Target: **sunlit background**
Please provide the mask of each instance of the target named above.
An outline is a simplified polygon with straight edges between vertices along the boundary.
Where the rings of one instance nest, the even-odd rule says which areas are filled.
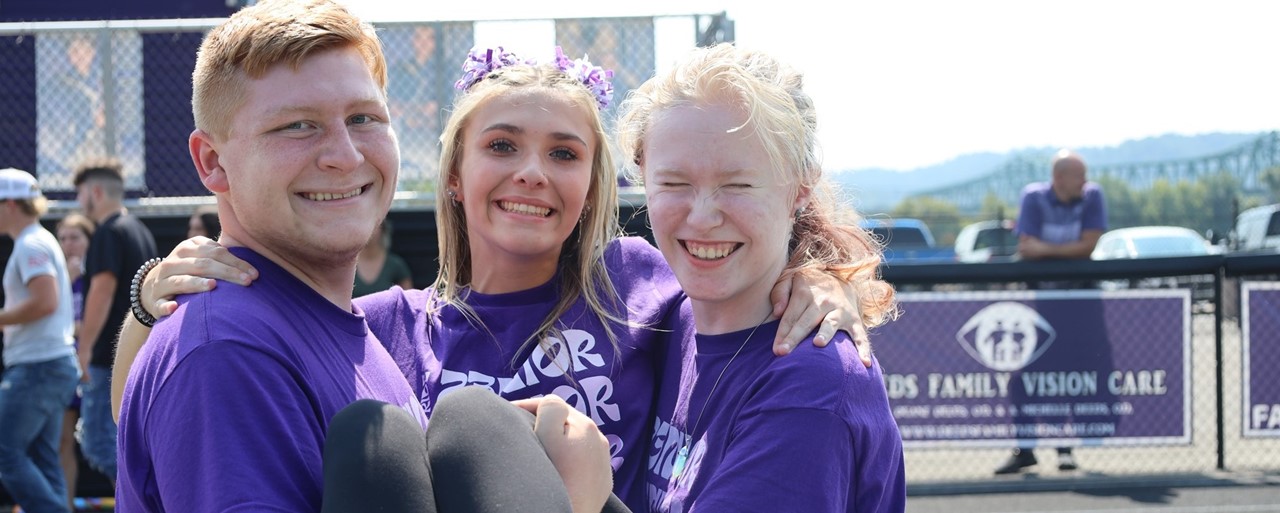
[[[958,2],[939,0],[762,3],[695,0],[632,2],[557,2],[552,6],[509,0],[478,2],[405,2],[397,0],[347,0],[353,9],[372,20],[490,20],[727,12],[735,22],[737,44],[775,52],[807,73],[807,87],[818,103],[826,165],[831,171],[870,168],[908,169],[938,163],[966,153],[1007,151],[1027,147],[1111,146],[1129,140],[1171,133],[1254,132],[1280,129],[1280,68],[1274,61],[1276,20],[1280,19],[1280,3],[1267,1],[1045,0],[1032,2],[989,0]],[[555,35],[547,23],[478,24],[475,42],[549,53]],[[657,36],[659,67],[693,45],[691,35],[677,27]]]

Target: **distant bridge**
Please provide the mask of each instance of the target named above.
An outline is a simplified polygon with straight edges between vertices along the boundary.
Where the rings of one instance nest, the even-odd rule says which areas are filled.
[[[1241,185],[1243,194],[1265,193],[1266,186],[1261,181],[1261,172],[1274,167],[1280,167],[1280,132],[1273,131],[1227,151],[1202,157],[1164,161],[1090,166],[1090,178],[1109,177],[1125,183],[1135,190],[1146,190],[1162,179],[1172,183],[1180,181],[1193,181],[1225,171],[1235,178]],[[1050,156],[1024,154],[1015,156],[987,175],[958,184],[918,193],[912,197],[933,197],[955,204],[961,212],[970,213],[980,211],[983,200],[992,193],[1007,204],[1017,205],[1021,191],[1028,183],[1048,180]]]

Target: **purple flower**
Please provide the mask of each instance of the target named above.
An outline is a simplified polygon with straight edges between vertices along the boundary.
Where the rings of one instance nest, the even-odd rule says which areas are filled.
[[[563,71],[569,69],[574,65],[572,60],[567,57],[563,52],[562,47],[558,46],[555,48],[556,52],[556,61],[557,67]]]
[[[468,55],[462,66],[463,75],[455,84],[455,88],[459,90],[465,90],[484,79],[488,74],[503,67],[524,63],[532,65],[533,61],[521,61],[514,53],[505,51],[502,46],[491,49],[473,49]]]
[[[595,97],[599,108],[604,111],[612,100],[613,94],[612,78],[613,72],[591,64],[585,55],[583,59],[569,59],[563,52],[562,48],[557,45],[555,62],[558,69],[582,82]],[[493,49],[472,49],[462,67],[463,75],[455,84],[456,89],[465,91],[482,80],[494,71],[503,67],[521,64],[536,65],[535,60],[523,60],[499,46]]]
[[[580,80],[593,94],[596,98],[598,106],[601,110],[606,109],[612,100],[613,92],[612,80],[613,72],[591,64],[586,55],[581,59],[570,60],[563,52],[561,47],[556,46],[556,61],[557,67],[567,74]]]

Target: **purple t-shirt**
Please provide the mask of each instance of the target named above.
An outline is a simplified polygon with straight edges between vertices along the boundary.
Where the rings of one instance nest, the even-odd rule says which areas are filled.
[[[74,321],[82,321],[83,313],[84,292],[86,287],[86,277],[82,275],[71,281],[71,291],[73,314]]]
[[[719,335],[698,335],[684,342],[683,354],[672,353],[665,363],[668,375],[677,375],[663,382],[648,455],[648,510],[655,513],[692,511],[713,512],[902,512],[906,502],[902,441],[890,409],[878,361],[869,370],[861,363],[851,339],[841,331],[826,348],[813,347],[811,336],[786,357],[774,357],[771,346],[779,324],[774,320],[755,329]],[[687,307],[681,314],[691,317]]]
[[[456,309],[448,306],[433,315],[435,300],[430,291],[393,289],[356,299],[376,336],[382,340],[420,398],[428,415],[441,395],[466,385],[484,385],[508,400],[556,394],[596,421],[610,442],[616,495],[638,512],[644,506],[642,470],[655,389],[655,369],[683,295],[674,276],[656,248],[643,239],[630,237],[610,243],[604,258],[621,305],[614,311],[629,324],[611,323],[619,345],[615,349],[598,318],[581,298],[559,319],[560,338],[546,337],[541,341],[552,349],[548,351],[539,345],[519,350],[560,298],[554,281],[528,290],[498,295],[471,293],[466,299],[482,323],[475,322]]]
[[[1027,185],[1022,192],[1021,205],[1016,230],[1021,235],[1028,235],[1050,244],[1063,244],[1079,241],[1082,232],[1088,230],[1107,231],[1107,213],[1102,189],[1095,182],[1088,182],[1084,185],[1082,199],[1063,204],[1052,191],[1051,184],[1046,182],[1040,182]]]
[[[328,424],[333,415],[356,399],[373,399],[403,406],[425,426],[426,419],[415,396],[389,355],[367,328],[362,313],[342,310],[274,263],[246,248],[231,248],[232,253],[253,265],[261,275],[249,289],[225,281],[209,293],[180,297],[177,313],[159,321],[139,354],[127,381],[119,426],[119,478],[116,496],[119,511],[319,511],[322,493],[322,453]]]

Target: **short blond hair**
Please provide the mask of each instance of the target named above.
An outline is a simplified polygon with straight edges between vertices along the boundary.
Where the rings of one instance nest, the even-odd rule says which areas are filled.
[[[387,82],[387,67],[381,45],[372,26],[360,20],[340,4],[330,0],[264,0],[251,7],[240,10],[208,33],[201,44],[192,78],[193,88],[192,107],[196,128],[223,139],[229,135],[231,117],[239,107],[246,78],[260,78],[275,64],[285,63],[296,69],[308,57],[322,51],[339,48],[354,48],[364,59],[385,97]]]
[[[48,200],[43,196],[36,196],[38,197],[25,199],[11,199],[24,215],[38,218],[44,216],[48,211]]]

